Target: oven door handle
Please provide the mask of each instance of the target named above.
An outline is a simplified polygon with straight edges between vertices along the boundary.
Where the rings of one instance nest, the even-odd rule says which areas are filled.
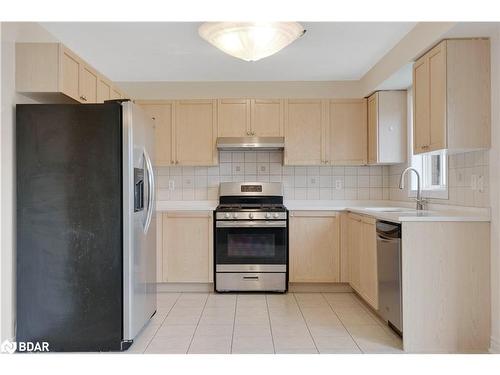
[[[246,221],[240,220],[242,221],[216,221],[216,227],[219,228],[276,228],[285,228],[287,225],[286,221]]]

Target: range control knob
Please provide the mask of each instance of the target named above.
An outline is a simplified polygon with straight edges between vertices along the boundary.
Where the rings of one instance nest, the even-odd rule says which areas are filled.
[[[251,219],[255,218],[254,217],[253,213],[249,213],[249,218]]]
[[[271,213],[267,212],[265,215],[266,220],[267,219],[271,218]]]
[[[227,219],[231,218],[230,217],[230,213],[225,213],[224,217]]]
[[[233,214],[233,219],[236,219],[238,216],[236,212],[234,213]]]
[[[274,218],[278,218],[279,216],[279,214],[278,213],[274,213],[273,216]]]

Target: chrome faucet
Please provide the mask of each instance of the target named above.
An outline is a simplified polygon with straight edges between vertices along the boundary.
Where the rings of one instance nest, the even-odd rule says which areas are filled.
[[[427,203],[427,200],[423,199],[421,196],[421,189],[420,176],[419,172],[415,168],[409,167],[408,167],[401,173],[399,187],[400,189],[404,189],[404,178],[407,172],[411,171],[415,172],[415,173],[417,177],[417,189],[416,206],[416,210],[424,210],[425,208],[425,203]]]

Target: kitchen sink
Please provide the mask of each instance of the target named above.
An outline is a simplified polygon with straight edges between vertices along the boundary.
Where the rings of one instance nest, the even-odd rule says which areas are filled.
[[[402,207],[369,207],[365,209],[367,210],[371,210],[377,212],[412,212],[416,211],[415,209]]]

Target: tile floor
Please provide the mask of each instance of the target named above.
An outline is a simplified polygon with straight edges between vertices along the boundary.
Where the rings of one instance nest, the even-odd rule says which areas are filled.
[[[354,293],[289,293],[285,295],[275,294],[224,294],[202,293],[158,293],[157,313],[137,338],[127,353],[165,353],[178,354],[182,353],[215,354],[329,353],[402,353],[402,341],[360,301]]]

